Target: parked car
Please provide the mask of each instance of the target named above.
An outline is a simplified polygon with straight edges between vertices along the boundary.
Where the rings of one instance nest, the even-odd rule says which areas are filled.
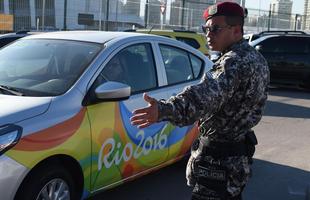
[[[177,161],[186,155],[198,132],[196,126],[177,127],[167,122],[158,123],[144,129],[139,129],[130,124],[131,111],[145,105],[142,95],[146,92],[158,99],[166,98],[181,91],[186,86],[197,83],[201,80],[203,73],[211,68],[212,62],[199,51],[181,42],[154,35],[120,32],[69,31],[40,34],[23,38],[3,48],[0,52],[0,186],[1,200],[14,200],[73,199],[85,199],[98,191],[110,188]]]
[[[204,34],[198,33],[194,31],[182,30],[168,30],[148,29],[135,29],[133,30],[125,30],[128,32],[134,32],[152,34],[159,35],[178,40],[179,41],[183,42],[199,50],[207,56],[210,57],[209,50],[208,50],[206,38]]]
[[[280,33],[275,33],[261,36],[257,39],[249,43],[254,47],[265,57],[268,63],[270,70],[270,74],[271,84],[284,85],[294,85],[294,86],[310,88],[310,35],[305,33],[296,32],[289,32],[287,33],[284,32]]]
[[[0,35],[0,48],[16,40],[29,35],[34,34],[34,32],[22,31],[18,31],[20,32],[13,33],[9,33]]]
[[[246,41],[251,42],[256,39],[260,37],[260,35],[259,34],[251,33],[247,33],[249,34],[244,34],[243,37]]]
[[[291,34],[295,34],[299,35],[302,34],[306,34],[306,32],[301,31],[297,31],[281,30],[277,30],[273,31],[263,31],[259,33],[250,33],[244,34],[243,38],[249,42],[251,42],[263,36],[270,35],[276,35]]]

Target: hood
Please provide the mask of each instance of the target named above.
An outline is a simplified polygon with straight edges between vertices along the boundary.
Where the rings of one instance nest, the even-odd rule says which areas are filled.
[[[23,120],[28,119],[33,117],[44,113],[48,108],[51,102],[52,97],[25,97],[6,95],[0,95],[0,126],[10,123],[15,123]]]

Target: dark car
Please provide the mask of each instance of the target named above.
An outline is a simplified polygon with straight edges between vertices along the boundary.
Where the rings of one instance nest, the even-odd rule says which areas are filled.
[[[27,31],[18,31],[20,32],[13,33],[9,33],[0,35],[0,48],[20,38],[33,34]]]
[[[308,88],[310,88],[310,35],[302,32],[295,32],[292,31],[288,32],[281,32],[266,34],[261,36],[257,39],[249,43],[254,47],[265,57],[268,63],[270,70],[270,78],[271,84],[292,85]]]
[[[288,34],[306,34],[305,32],[301,31],[292,31],[282,30],[279,30],[275,31],[264,31],[257,33],[252,33],[244,34],[243,38],[249,42],[251,42],[263,36],[271,35]]]

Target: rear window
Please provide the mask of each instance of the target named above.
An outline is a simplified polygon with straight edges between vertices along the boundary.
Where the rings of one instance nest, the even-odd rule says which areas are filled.
[[[267,39],[260,44],[262,47],[262,52],[271,53],[283,53],[296,54],[300,54],[309,53],[310,50],[308,45],[307,44],[307,38],[301,37],[288,37],[284,36],[282,37],[276,37]]]
[[[177,40],[185,43],[195,48],[195,49],[199,49],[200,47],[200,45],[195,39],[183,37],[176,37]]]

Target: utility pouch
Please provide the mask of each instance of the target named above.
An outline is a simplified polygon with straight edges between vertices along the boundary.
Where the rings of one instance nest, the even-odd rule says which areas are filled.
[[[227,172],[228,174],[226,167],[216,164],[210,164],[210,163],[203,160],[198,160],[196,159],[194,164],[195,168],[195,173],[196,179],[198,184],[215,191],[219,194],[225,194],[227,189]]]

